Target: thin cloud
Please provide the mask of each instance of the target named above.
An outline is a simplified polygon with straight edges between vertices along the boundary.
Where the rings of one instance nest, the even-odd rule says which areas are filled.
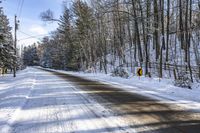
[[[29,31],[36,34],[47,34],[49,32],[41,26],[39,25],[35,25],[31,26],[31,27]]]

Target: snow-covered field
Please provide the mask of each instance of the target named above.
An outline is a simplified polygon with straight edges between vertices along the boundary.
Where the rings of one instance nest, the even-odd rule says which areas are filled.
[[[95,101],[91,97],[84,93],[66,80],[52,74],[52,73],[33,68],[27,68],[17,74],[17,78],[13,79],[12,75],[7,75],[3,77],[0,77],[0,133],[7,133],[11,132],[16,133],[62,133],[60,132],[70,133],[74,132],[79,133],[109,132],[136,132],[132,129],[127,127],[129,126],[123,120],[120,116],[114,116],[111,110],[106,109]]]
[[[127,91],[137,93],[163,101],[172,102],[191,109],[195,110],[199,110],[200,108],[200,84],[198,84],[194,85],[193,90],[189,89],[177,87],[173,85],[173,81],[169,79],[162,79],[154,78],[140,77],[140,78],[135,76],[128,79],[126,79],[118,77],[113,77],[109,75],[111,74],[94,73],[74,72],[68,72],[60,70],[52,70],[58,72],[70,74],[85,78],[92,80],[98,81],[118,87],[123,88]]]

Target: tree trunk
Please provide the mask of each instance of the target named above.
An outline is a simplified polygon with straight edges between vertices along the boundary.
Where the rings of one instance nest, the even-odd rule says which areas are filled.
[[[142,68],[143,59],[142,50],[140,38],[139,27],[137,17],[136,11],[135,2],[136,1],[132,0],[133,11],[134,19],[135,20],[134,23],[135,23],[136,37],[138,49],[138,55],[139,53],[138,57],[139,56],[140,65]]]

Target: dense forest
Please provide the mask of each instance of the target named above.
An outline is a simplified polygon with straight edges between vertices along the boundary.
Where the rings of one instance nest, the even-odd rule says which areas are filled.
[[[33,55],[24,61],[32,59],[32,63],[51,68],[67,70],[79,70],[84,71],[88,70],[97,71],[108,73],[118,69],[125,69],[131,73],[135,73],[135,68],[142,67],[145,75],[150,77],[153,75],[160,78],[167,77],[178,79],[185,75],[193,82],[200,78],[200,0],[93,0],[87,1],[79,0],[75,0],[70,7],[66,0],[63,4],[63,14],[58,18],[54,18],[54,14],[50,9],[40,14],[41,19],[46,22],[55,22],[59,24],[57,30],[52,32],[50,36],[42,38],[44,39],[36,45],[30,46],[24,50],[24,54],[31,53]]]

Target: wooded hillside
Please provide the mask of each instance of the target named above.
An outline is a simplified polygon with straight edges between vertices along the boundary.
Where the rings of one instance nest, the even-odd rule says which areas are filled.
[[[200,78],[200,1],[198,0],[93,0],[85,2],[80,0],[73,1],[72,7],[68,7],[67,2],[63,3],[63,14],[58,18],[54,18],[53,12],[51,10],[41,13],[41,18],[45,21],[51,22],[55,21],[59,23],[59,26],[57,30],[53,32],[51,37],[46,37],[39,44],[37,52],[41,65],[52,68],[74,70],[83,70],[92,69],[101,71],[107,73],[116,68],[123,68],[133,72],[135,67],[143,67],[146,76],[156,75],[161,78],[164,77],[172,77],[176,79],[186,74],[187,74],[191,81],[193,81]]]

